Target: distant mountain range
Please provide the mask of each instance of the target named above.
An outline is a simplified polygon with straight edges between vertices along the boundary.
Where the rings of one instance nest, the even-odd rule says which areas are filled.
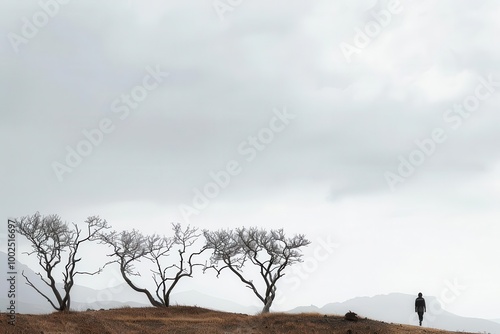
[[[305,313],[312,312],[324,314],[335,314],[342,315],[349,311],[356,312],[359,316],[387,322],[418,325],[418,319],[414,309],[414,304],[415,296],[406,294],[396,293],[392,293],[387,295],[380,295],[372,297],[359,297],[340,303],[331,303],[319,308],[315,306],[310,306],[298,307],[288,312],[293,313]],[[439,303],[434,296],[426,296],[426,301],[427,305],[433,305],[427,311],[424,316],[423,326],[454,331],[481,332],[496,334],[500,334],[500,323],[490,320],[474,318],[462,317],[446,311],[440,307]]]
[[[418,321],[413,308],[415,296],[406,294],[394,293],[386,295],[380,295],[372,297],[359,297],[340,303],[332,303],[319,307],[313,305],[294,308],[288,313],[313,313],[342,315],[351,310],[360,316],[387,322],[418,325]],[[75,285],[72,291],[72,309],[76,310],[117,308],[126,306],[135,307],[150,307],[149,302],[145,296],[132,290],[127,284],[123,284],[111,288],[98,290],[82,286]],[[462,331],[500,334],[500,319],[491,320],[463,317],[450,313],[438,307],[439,303],[431,296],[426,296],[427,305],[433,305],[424,316],[424,326],[429,327],[454,331]],[[236,313],[255,314],[259,312],[260,308],[253,306],[243,306],[234,302],[204,294],[197,291],[185,291],[172,294],[171,305],[184,305],[197,306],[217,310]],[[31,314],[49,313],[54,311],[47,301],[29,286],[25,285],[25,280],[20,273],[24,270],[27,276],[39,282],[39,280],[34,271],[25,265],[18,262],[17,312]],[[6,306],[8,302],[7,293],[1,293],[0,298],[0,303]],[[7,291],[7,281],[3,278],[0,282],[0,291]],[[7,258],[5,253],[0,252],[0,263],[6,263]]]
[[[125,283],[114,287],[103,289],[95,289],[75,284],[71,293],[71,310],[80,310],[95,309],[93,310],[116,308],[127,306],[134,307],[149,307],[151,306],[145,295],[137,292],[132,289]],[[40,279],[33,270],[21,263],[17,261],[17,294],[16,298],[17,306],[16,313],[33,314],[37,314],[50,313],[54,311],[46,299],[39,294],[32,288],[25,284],[25,278],[20,274],[24,271],[25,275],[33,282],[40,282]],[[212,309],[237,313],[254,314],[259,312],[260,308],[249,306],[245,306],[223,299],[211,296],[195,291],[189,291],[185,292],[174,292],[171,297],[171,305],[186,305],[197,306]],[[0,300],[1,305],[8,305],[7,293],[1,293]],[[51,297],[52,293],[43,284],[36,284],[42,291]],[[7,291],[7,281],[3,279],[0,282],[0,291]],[[0,263],[7,263],[7,257],[4,252],[0,252]],[[62,292],[62,286],[59,287]]]

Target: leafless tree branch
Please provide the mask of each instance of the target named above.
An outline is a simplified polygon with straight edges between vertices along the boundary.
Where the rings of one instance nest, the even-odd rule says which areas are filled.
[[[310,241],[306,239],[304,235],[296,235],[290,238],[286,237],[283,229],[267,231],[253,227],[249,228],[242,227],[233,230],[205,231],[206,247],[212,251],[210,266],[205,266],[204,270],[214,269],[218,277],[222,271],[227,268],[232,272],[244,283],[246,287],[251,289],[257,297],[264,305],[262,312],[268,313],[276,294],[278,280],[283,277],[285,268],[293,264],[301,261],[302,254],[299,248],[309,245]],[[265,288],[260,290],[253,281],[244,276],[243,267],[247,261],[256,266]],[[220,263],[224,264],[219,267]]]
[[[188,226],[183,230],[180,224],[172,224],[173,236],[169,237],[154,235],[146,236],[137,231],[110,232],[101,236],[101,242],[108,245],[113,249],[110,255],[116,259],[108,263],[118,262],[122,276],[129,286],[136,291],[145,294],[152,305],[158,307],[168,307],[170,303],[170,297],[171,293],[180,280],[186,277],[192,277],[194,267],[204,265],[194,261],[195,257],[203,253],[205,248],[195,252],[189,250],[194,246],[201,234],[196,231],[198,229]],[[139,286],[131,280],[131,276],[140,275],[134,268],[134,263],[142,259],[146,259],[152,262],[154,267],[151,271],[153,281],[156,287],[154,292]],[[171,264],[165,264],[165,259],[174,254],[177,249],[177,257],[171,260]]]
[[[43,217],[37,211],[34,215],[21,217],[16,223],[17,231],[27,239],[31,244],[32,251],[25,253],[29,256],[34,254],[37,256],[38,262],[44,273],[37,273],[41,281],[50,288],[58,303],[53,301],[30,281],[27,276],[23,273],[28,285],[48,300],[52,307],[59,311],[69,311],[70,307],[70,295],[74,282],[75,276],[80,274],[91,275],[99,273],[102,269],[101,268],[95,272],[77,271],[76,268],[81,259],[77,257],[80,245],[85,242],[94,241],[99,233],[109,227],[106,221],[101,219],[97,216],[89,217],[85,222],[87,227],[86,231],[86,235],[82,235],[82,230],[75,224],[70,225],[62,221],[58,215],[50,215]],[[65,260],[64,267],[61,272],[63,279],[62,278],[63,291],[59,291],[56,284],[56,280],[54,276],[54,271],[58,271],[59,265]]]

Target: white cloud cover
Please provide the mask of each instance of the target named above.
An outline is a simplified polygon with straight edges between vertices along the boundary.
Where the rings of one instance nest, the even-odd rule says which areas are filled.
[[[325,1],[243,1],[221,20],[211,2],[155,1],[68,1],[33,37],[13,48],[8,36],[22,35],[24,20],[42,10],[38,2],[4,2],[0,3],[1,57],[0,99],[3,107],[0,115],[2,170],[2,216],[6,219],[36,212],[57,213],[69,221],[81,221],[88,215],[99,214],[118,229],[135,228],[159,232],[171,221],[183,221],[178,205],[192,203],[195,188],[201,189],[211,180],[210,172],[223,170],[231,159],[238,161],[243,169],[200,214],[191,216],[191,222],[205,229],[249,225],[284,228],[288,231],[306,233],[313,242],[306,256],[313,257],[315,240],[329,236],[340,246],[279,308],[286,309],[301,304],[322,304],[364,295],[399,292],[439,295],[445,287],[443,281],[457,279],[468,287],[456,301],[446,306],[450,311],[469,316],[498,318],[498,239],[500,156],[498,149],[500,86],[494,86],[494,92],[454,129],[444,114],[473,94],[483,78],[493,77],[499,83],[498,62],[499,5],[494,1],[401,1],[389,24],[348,62],[340,48],[341,43],[353,44],[357,29],[364,30],[374,14],[389,8],[391,1],[359,1],[356,5]],[[418,147],[414,141],[430,138],[434,128],[442,128],[448,138],[392,192],[385,179],[386,171],[397,173],[399,155],[407,158]],[[65,173],[61,183],[53,169],[53,161],[64,163],[68,146],[74,149],[85,137],[82,131],[97,128],[103,119],[109,119],[115,127],[71,173]],[[237,148],[268,126],[276,108],[297,116],[249,163]],[[169,73],[124,120],[113,110],[113,102],[141,85],[149,67]]]

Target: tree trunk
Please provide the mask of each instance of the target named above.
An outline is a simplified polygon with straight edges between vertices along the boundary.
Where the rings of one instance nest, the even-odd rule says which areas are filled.
[[[268,297],[266,301],[266,303],[263,308],[261,313],[266,314],[264,313],[268,313],[270,312],[270,308],[272,304],[273,300],[273,298],[269,297]]]
[[[70,307],[71,301],[69,291],[66,293],[68,293],[68,297],[66,302],[65,304],[64,311],[70,312],[68,311],[70,311]]]
[[[140,288],[134,285],[132,281],[127,277],[126,272],[123,266],[120,268],[122,276],[127,284],[134,290],[138,292],[144,293],[147,297],[152,306],[157,307],[164,307],[165,305],[157,301],[149,291],[150,290]]]

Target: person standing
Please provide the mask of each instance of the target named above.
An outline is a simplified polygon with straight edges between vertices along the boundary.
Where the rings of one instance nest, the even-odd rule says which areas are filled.
[[[426,307],[425,300],[422,296],[422,294],[421,291],[418,295],[418,296],[415,301],[415,312],[419,313],[418,314],[420,327],[421,325],[422,327],[423,315],[425,311],[426,313]]]

